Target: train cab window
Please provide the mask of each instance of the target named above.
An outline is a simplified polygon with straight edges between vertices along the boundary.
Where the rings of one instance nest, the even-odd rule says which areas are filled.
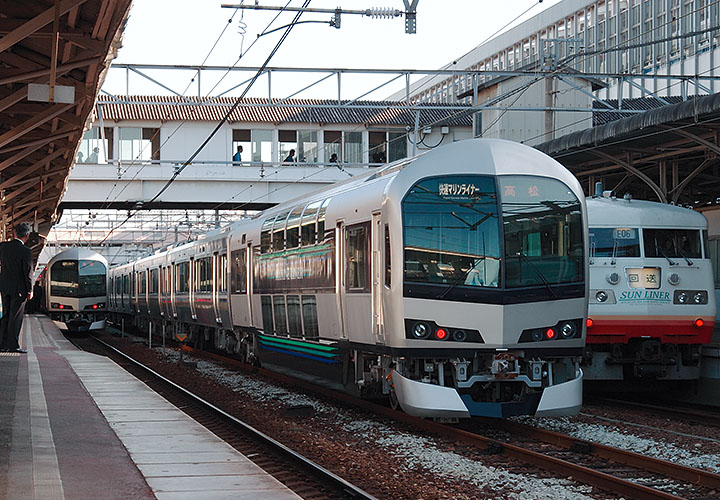
[[[273,318],[272,296],[266,295],[261,297],[261,304],[263,327],[264,333],[269,334],[274,333]]]
[[[89,260],[62,260],[54,263],[50,271],[50,287],[52,295],[68,297],[91,297],[106,294],[106,267],[102,262]]]
[[[304,206],[298,206],[288,216],[286,232],[286,240],[287,248],[295,248],[299,246],[300,242],[300,227],[301,217]]]
[[[590,228],[590,258],[597,257],[640,257],[639,231],[635,228]]]
[[[231,252],[231,273],[232,293],[239,294],[244,294],[247,290],[247,282],[246,249],[236,250]]]
[[[285,297],[282,295],[274,295],[273,298],[273,307],[274,317],[275,333],[279,335],[287,335],[287,322],[286,318]]]
[[[318,212],[323,202],[319,201],[318,202],[314,202],[307,205],[302,216],[301,237],[301,244],[304,246],[316,244],[316,221]]]
[[[384,245],[385,273],[385,286],[390,287],[391,285],[391,258],[390,235],[388,223],[384,225]]]
[[[318,338],[319,334],[318,326],[316,298],[314,295],[302,295],[302,311],[305,339],[311,339]]]
[[[346,267],[346,287],[349,292],[361,293],[369,291],[368,239],[368,225],[366,223],[346,228],[346,254],[347,258]]]
[[[656,257],[663,258],[701,258],[702,255],[700,230],[694,229],[643,229],[643,234],[645,257],[650,258]]]
[[[300,297],[297,295],[288,295],[286,300],[287,302],[288,330],[291,337],[302,338],[302,321],[300,303]]]

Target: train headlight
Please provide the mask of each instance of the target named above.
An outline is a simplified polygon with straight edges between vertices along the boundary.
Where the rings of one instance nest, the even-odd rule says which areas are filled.
[[[574,324],[570,322],[566,322],[561,325],[560,329],[560,333],[563,338],[573,338],[577,330]]]
[[[704,293],[702,292],[696,292],[693,298],[694,303],[699,304],[704,304],[706,301],[706,297]]]
[[[678,274],[676,273],[672,273],[668,278],[668,282],[672,285],[678,285],[680,281],[680,278]]]
[[[595,297],[597,302],[606,302],[608,298],[608,294],[604,291],[601,290],[596,293]]]
[[[454,331],[452,335],[453,340],[457,342],[462,342],[466,340],[467,338],[467,333],[463,330],[459,329]]]
[[[688,303],[690,298],[688,294],[685,292],[681,292],[677,297],[678,302],[683,304]]]
[[[412,332],[413,337],[417,339],[424,339],[428,337],[430,333],[430,328],[428,324],[423,322],[418,322],[413,325]]]
[[[620,279],[620,277],[618,273],[614,272],[607,275],[606,279],[610,284],[615,285],[619,283]]]

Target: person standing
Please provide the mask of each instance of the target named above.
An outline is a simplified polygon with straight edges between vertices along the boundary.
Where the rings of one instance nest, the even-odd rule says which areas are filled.
[[[233,155],[233,159],[234,165],[241,165],[242,159],[243,146],[239,145],[237,148],[237,152]]]
[[[295,161],[295,150],[293,149],[291,149],[288,155],[284,160],[284,163],[294,163]]]
[[[18,340],[23,321],[25,305],[27,300],[32,297],[32,252],[25,244],[30,236],[31,228],[28,223],[19,223],[15,228],[15,239],[0,244],[0,293],[2,301],[3,313],[0,319],[0,350],[7,352],[28,352],[19,346]]]

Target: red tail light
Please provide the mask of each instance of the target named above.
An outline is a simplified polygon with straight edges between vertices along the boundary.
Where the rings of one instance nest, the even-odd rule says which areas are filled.
[[[97,303],[96,305],[95,303],[92,307],[93,309],[97,309],[98,307]]]
[[[64,309],[64,306],[65,305],[61,304],[57,307],[60,309]]]
[[[587,328],[589,328],[593,326],[593,322],[592,318],[587,318],[586,323]]]
[[[445,329],[441,328],[438,328],[435,333],[436,338],[439,340],[443,340],[447,338],[448,334],[448,333]]]
[[[704,320],[700,318],[699,318],[694,321],[694,325],[698,328],[700,328],[704,326]]]
[[[555,337],[556,333],[554,329],[550,328],[546,330],[546,338],[548,339],[552,339]]]

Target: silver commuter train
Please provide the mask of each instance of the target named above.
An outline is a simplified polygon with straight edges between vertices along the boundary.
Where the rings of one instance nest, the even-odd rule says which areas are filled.
[[[98,253],[85,248],[70,248],[59,253],[49,260],[45,274],[43,287],[45,309],[48,315],[60,329],[76,332],[104,329],[107,310],[107,284],[108,264],[106,259]]]
[[[582,371],[578,368],[585,341],[587,301],[587,236],[584,193],[574,176],[553,159],[529,147],[503,140],[479,139],[454,143],[358,176],[311,195],[287,202],[199,239],[110,270],[110,310],[144,328],[153,323],[155,331],[187,334],[198,345],[220,349],[272,368],[318,376],[365,396],[384,396],[410,414],[427,417],[449,417],[571,414],[578,412],[582,401]]]

